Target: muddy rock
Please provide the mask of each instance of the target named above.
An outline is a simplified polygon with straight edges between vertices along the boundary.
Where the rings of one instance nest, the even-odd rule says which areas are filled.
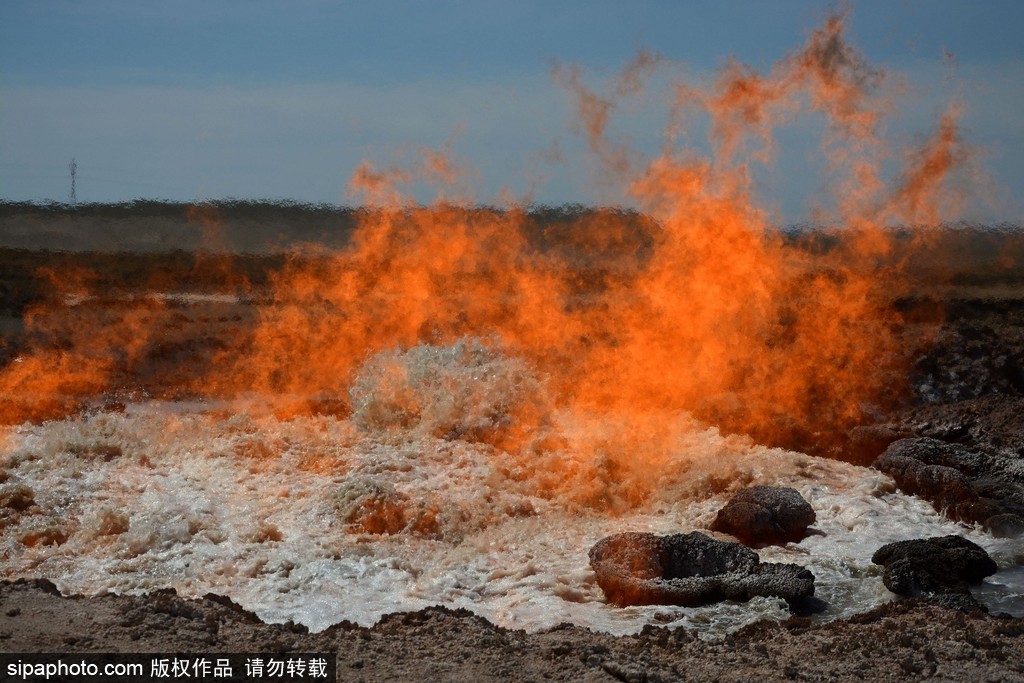
[[[901,439],[890,445],[873,466],[894,478],[900,489],[907,493],[925,498],[952,519],[981,524],[997,535],[1012,536],[1024,531],[1024,485],[1010,462],[986,452],[931,438]]]
[[[845,441],[841,445],[841,449],[837,454],[839,459],[858,465],[867,466],[874,462],[893,442],[914,436],[913,432],[901,426],[884,424],[874,424],[854,427],[847,432]]]
[[[943,404],[934,404],[917,407],[904,413],[888,424],[874,429],[886,429],[908,436],[930,437],[979,449],[1010,460],[1024,457],[1024,420],[1020,419],[1024,412],[1024,397],[999,394],[991,394],[978,398]]]
[[[875,552],[872,558],[873,563],[884,566],[883,582],[890,591],[905,596],[917,596],[925,594],[969,593],[968,585],[979,583],[986,577],[995,573],[998,567],[985,550],[976,544],[960,536],[950,536],[910,540],[887,544]]]
[[[775,596],[794,603],[814,595],[814,575],[800,565],[761,563],[756,553],[740,544],[720,541],[698,532],[665,536],[643,533],[623,533],[601,539],[589,552],[590,562],[597,576],[597,580],[609,601],[621,606],[656,604],[696,606],[727,600],[746,601],[756,596]]]
[[[916,360],[912,379],[918,400],[927,403],[950,403],[996,394],[1021,396],[1024,392],[1024,346],[1019,334],[1007,334],[1005,322],[992,323],[1000,318],[998,309],[993,311],[992,319],[964,320],[943,330],[932,347]],[[952,315],[965,312],[953,310]]]
[[[617,637],[566,624],[537,634],[500,628],[467,611],[432,607],[417,612],[386,615],[371,629],[342,623],[315,634],[282,624],[265,624],[224,598],[185,599],[170,592],[136,596],[110,594],[93,597],[62,597],[52,583],[41,581],[0,582],[0,648],[7,652],[301,652],[335,653],[339,681],[411,681],[438,680],[473,683],[499,680],[614,681],[736,681],[839,680],[844,681],[913,679],[987,681],[1018,681],[1024,674],[1024,619],[998,619],[979,611],[957,612],[942,608],[938,598],[897,600],[857,617],[814,625],[799,617],[781,623],[758,621],[720,641],[700,638],[697,630],[648,626],[638,635]]]
[[[732,535],[745,544],[755,547],[799,541],[806,537],[808,527],[816,521],[816,515],[812,507],[792,488],[759,485],[742,489],[721,509],[710,529]]]

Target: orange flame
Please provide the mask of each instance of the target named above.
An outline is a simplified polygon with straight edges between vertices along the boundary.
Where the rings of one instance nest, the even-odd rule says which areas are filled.
[[[607,139],[608,123],[620,98],[634,96],[660,59],[643,52],[602,95],[586,87],[577,68],[556,68],[555,77],[572,95],[590,149],[610,179],[620,183],[642,214],[600,210],[548,223],[519,207],[504,211],[470,208],[460,200],[467,171],[445,151],[426,150],[416,168],[381,169],[365,161],[354,172],[348,189],[368,205],[347,247],[333,252],[313,245],[293,252],[250,318],[216,341],[207,366],[193,367],[183,382],[189,391],[216,396],[251,391],[300,411],[324,397],[344,401],[355,372],[373,353],[423,344],[451,344],[469,335],[526,361],[545,382],[533,405],[518,405],[516,425],[501,437],[502,446],[553,452],[562,441],[548,440],[551,405],[620,422],[625,434],[658,438],[658,416],[686,411],[708,422],[774,442],[823,451],[838,431],[863,420],[871,407],[892,399],[899,317],[890,306],[900,275],[885,257],[892,249],[885,226],[893,221],[938,224],[959,208],[945,193],[949,179],[971,156],[957,129],[957,106],[943,116],[935,136],[907,155],[900,181],[890,193],[883,182],[880,128],[889,103],[880,93],[886,79],[844,40],[845,15],[837,14],[811,34],[804,49],[779,61],[766,75],[732,61],[709,87],[677,86],[677,110],[662,155],[644,163],[627,145]],[[63,346],[41,343],[0,373],[0,384],[8,396],[37,397],[36,409],[4,412],[4,421],[38,417],[55,397],[93,394],[124,379],[142,377],[159,327],[171,325],[155,303],[125,311],[102,328],[79,329]],[[774,130],[807,111],[824,115],[830,129],[822,149],[837,177],[834,219],[849,227],[839,245],[820,252],[800,246],[771,228],[771,216],[757,205],[749,164],[771,162]],[[675,145],[677,126],[693,110],[710,116],[712,157]],[[419,179],[438,186],[440,200],[428,207],[413,205],[401,188]],[[189,217],[216,229],[219,217],[198,208]],[[28,322],[60,317],[56,306]],[[610,449],[629,450],[627,442],[609,437]],[[621,465],[635,456],[620,452]]]

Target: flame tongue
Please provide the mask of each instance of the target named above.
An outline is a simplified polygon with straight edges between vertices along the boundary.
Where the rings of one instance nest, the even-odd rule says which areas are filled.
[[[311,248],[294,254],[271,277],[267,293],[229,272],[228,261],[210,255],[220,242],[216,213],[196,210],[189,214],[212,234],[195,268],[218,272],[217,281],[255,301],[230,325],[198,326],[190,342],[180,312],[160,305],[122,306],[93,328],[77,317],[74,331],[58,340],[47,332],[67,323],[70,309],[51,301],[26,319],[35,343],[0,375],[4,392],[22,403],[7,403],[3,420],[18,421],[67,408],[61,401],[152,378],[153,358],[178,358],[178,391],[202,395],[262,394],[269,403],[282,396],[345,398],[360,368],[372,354],[429,345],[477,344],[520,359],[539,389],[530,401],[483,398],[505,410],[504,448],[551,443],[551,408],[609,419],[645,443],[659,441],[649,416],[680,411],[760,438],[821,448],[823,434],[856,423],[871,406],[889,400],[900,360],[893,328],[900,321],[889,305],[902,282],[885,225],[901,221],[940,222],[958,207],[944,192],[946,179],[971,157],[957,131],[955,106],[942,118],[936,137],[906,155],[905,170],[889,191],[880,172],[886,148],[878,134],[891,103],[881,95],[886,78],[845,41],[843,15],[835,15],[811,35],[805,48],[781,60],[767,74],[730,62],[709,86],[679,85],[663,154],[648,162],[605,135],[619,98],[635,95],[659,58],[643,52],[604,95],[586,88],[577,69],[559,69],[555,76],[574,95],[588,142],[606,180],[618,181],[642,213],[596,210],[583,213],[476,209],[449,200],[465,196],[467,172],[447,151],[427,153],[415,169],[378,169],[366,162],[354,173],[350,190],[374,208],[362,211],[348,246],[338,251]],[[823,147],[836,192],[829,217],[849,227],[837,244],[816,251],[769,228],[770,216],[755,201],[749,164],[771,161],[774,130],[804,111],[821,113],[828,125]],[[696,112],[710,117],[713,157],[676,145],[682,126]],[[440,185],[439,202],[427,207],[408,204],[401,187],[420,180]],[[458,396],[459,387],[444,384],[477,381],[454,375],[436,378],[431,390]],[[396,414],[422,414],[422,405],[395,406]],[[169,334],[187,353],[169,353]],[[202,354],[189,359],[198,337]],[[423,402],[414,391],[402,400]],[[654,445],[652,459],[667,451]]]

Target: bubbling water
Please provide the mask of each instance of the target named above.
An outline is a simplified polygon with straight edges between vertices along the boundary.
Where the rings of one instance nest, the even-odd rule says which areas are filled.
[[[276,418],[238,404],[137,402],[121,412],[99,412],[8,430],[4,454],[5,490],[30,489],[33,505],[6,509],[0,552],[0,573],[5,577],[46,576],[67,594],[138,593],[171,586],[184,596],[223,593],[269,622],[296,621],[318,631],[345,619],[368,626],[387,613],[438,604],[467,608],[503,626],[540,630],[566,621],[613,633],[631,633],[649,623],[698,626],[708,635],[720,634],[760,618],[787,615],[784,603],[767,599],[699,608],[649,607],[620,609],[606,604],[587,563],[587,549],[602,536],[628,529],[667,533],[706,528],[733,491],[752,482],[795,486],[817,510],[819,532],[799,544],[759,551],[765,560],[805,563],[817,574],[818,596],[830,603],[825,619],[851,614],[891,599],[869,557],[882,543],[925,534],[965,533],[986,546],[1004,563],[1014,560],[1014,547],[942,520],[926,503],[900,494],[882,473],[724,436],[681,414],[672,426],[671,458],[630,471],[625,460],[607,472],[601,459],[573,450],[573,433],[587,417],[552,413],[542,427],[563,450],[510,452],[490,444],[491,427],[507,428],[512,411],[495,407],[538,401],[542,385],[525,363],[471,338],[445,348],[432,345],[389,351],[368,359],[352,389],[363,416]],[[449,380],[460,385],[459,405],[479,405],[480,413],[452,411]]]
[[[898,341],[902,318],[891,302],[905,292],[904,259],[889,228],[899,223],[932,226],[957,217],[973,154],[958,130],[959,104],[942,113],[933,134],[906,151],[895,173],[884,131],[897,88],[845,38],[846,13],[837,13],[763,73],[731,61],[711,82],[673,81],[661,153],[647,160],[607,132],[621,101],[640,94],[651,71],[671,65],[644,51],[603,89],[590,87],[580,68],[557,67],[554,76],[570,95],[589,150],[619,203],[637,212],[592,211],[566,230],[538,219],[522,204],[500,209],[473,208],[461,185],[472,174],[446,150],[425,150],[407,167],[379,169],[367,160],[352,173],[348,191],[365,205],[352,216],[352,232],[339,249],[310,245],[289,254],[259,288],[233,266],[216,209],[196,207],[186,213],[206,234],[190,277],[230,299],[206,302],[210,308],[235,298],[251,309],[232,326],[182,326],[178,297],[140,297],[105,309],[96,305],[93,273],[58,267],[46,272],[56,294],[28,310],[17,361],[0,368],[0,421],[11,424],[69,414],[84,400],[125,385],[218,400],[257,394],[267,403],[295,395],[297,413],[309,397],[364,398],[352,375],[369,356],[394,348],[449,347],[465,337],[485,337],[542,372],[550,402],[602,424],[632,412],[633,429],[660,433],[658,412],[686,413],[764,442],[825,451],[847,430],[897,401],[905,368]],[[496,445],[511,445],[533,422],[544,423],[546,406],[520,401],[517,394],[483,397],[483,404],[462,404],[455,377],[402,378],[409,370],[381,359],[375,373],[405,387],[408,396],[340,409],[359,411],[356,421],[413,420],[424,429],[470,430]],[[825,196],[814,199],[816,222],[844,226],[842,237],[826,249],[803,248],[772,228],[779,220],[759,200],[755,169],[771,163],[776,132],[803,115],[820,121]],[[449,382],[454,403],[429,416],[415,406],[416,382]],[[437,191],[434,203],[419,206],[409,196],[418,182]],[[538,410],[498,425],[508,408]],[[707,143],[695,143],[687,136],[707,128]],[[175,357],[174,348],[199,348],[203,353]],[[161,290],[158,272],[148,285]]]
[[[443,438],[494,443],[523,419],[528,409],[541,420],[550,409],[542,384],[522,360],[509,357],[473,338],[464,338],[451,345],[444,346],[421,344],[407,350],[376,354],[356,375],[349,392],[353,423],[368,431],[409,431]]]
[[[587,549],[600,537],[623,530],[674,532],[706,528],[731,492],[752,482],[795,486],[816,508],[820,532],[797,545],[760,551],[764,559],[807,563],[833,618],[890,599],[869,556],[881,543],[913,536],[965,532],[1009,563],[1019,550],[944,521],[926,504],[895,492],[889,479],[876,472],[754,443],[777,443],[822,452],[898,399],[904,372],[896,298],[906,291],[903,267],[929,231],[900,253],[888,226],[953,220],[961,203],[955,180],[970,168],[971,150],[960,137],[956,104],[941,115],[935,134],[905,152],[899,172],[888,177],[884,119],[892,105],[886,77],[844,39],[846,14],[835,14],[765,73],[730,62],[711,83],[675,82],[661,154],[646,160],[607,133],[619,100],[637,95],[659,59],[644,52],[604,92],[588,87],[579,69],[559,67],[554,76],[570,94],[600,174],[637,213],[595,210],[570,221],[543,223],[522,205],[494,211],[457,202],[466,173],[447,151],[425,151],[416,167],[380,170],[367,161],[354,171],[348,189],[365,203],[343,248],[309,247],[290,253],[259,287],[232,269],[215,209],[188,212],[208,233],[190,278],[217,291],[203,298],[155,275],[144,288],[166,294],[94,292],[94,274],[66,268],[47,271],[54,292],[26,310],[20,344],[0,372],[0,421],[4,427],[0,574],[47,577],[73,593],[136,592],[172,587],[185,595],[222,592],[269,621],[295,620],[317,630],[344,619],[368,625],[385,613],[436,604],[467,607],[499,624],[536,630],[568,621],[615,633],[636,632],[644,623],[701,624],[712,634],[784,609],[774,600],[696,609],[607,607],[586,563]],[[802,245],[773,229],[773,215],[758,202],[753,167],[771,162],[775,131],[802,113],[822,118],[827,187],[814,218],[846,229],[831,245]],[[708,122],[710,154],[686,141],[694,115]],[[406,188],[420,181],[437,188],[437,202],[413,204]],[[101,399],[129,387],[121,412]]]

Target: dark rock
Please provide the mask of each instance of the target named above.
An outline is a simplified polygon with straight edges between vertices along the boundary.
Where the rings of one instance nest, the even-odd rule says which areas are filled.
[[[847,433],[848,441],[839,454],[840,459],[854,464],[866,466],[872,463],[895,441],[913,436],[912,432],[889,425],[865,425],[852,428]]]
[[[710,529],[730,534],[745,543],[756,547],[802,540],[807,534],[807,528],[816,521],[816,515],[812,507],[792,488],[759,485],[742,489],[721,509]]]
[[[590,563],[596,574],[598,583],[610,601],[621,606],[655,604],[695,606],[726,600],[746,601],[755,596],[776,596],[795,603],[814,594],[814,576],[808,569],[797,565],[761,563],[756,553],[740,544],[719,541],[698,532],[665,536],[643,533],[623,533],[601,539],[589,552]]]
[[[968,585],[979,583],[986,577],[995,573],[998,568],[986,551],[976,544],[960,536],[950,536],[910,540],[887,544],[876,551],[872,558],[873,563],[884,566],[883,582],[890,591],[905,596],[942,593],[968,593]]]
[[[1024,517],[1024,485],[1016,480],[1017,474],[999,458],[982,451],[930,438],[901,439],[890,445],[873,466],[894,478],[900,489],[907,493],[920,496],[932,502],[935,508],[955,520],[981,523],[1001,534],[1012,535],[1016,526],[1012,518],[1005,515]],[[994,518],[994,525],[988,525],[987,520]]]
[[[1024,411],[1024,397],[993,394],[979,398],[944,404],[933,404],[916,407],[885,426],[897,432],[910,432],[913,436],[928,437],[957,443],[1012,459],[1024,456],[1024,420],[1020,419]]]
[[[812,596],[789,602],[789,606],[795,616],[800,617],[808,617],[823,613],[828,609],[828,603],[822,599]]]
[[[59,591],[54,583],[48,579],[42,578],[28,579],[24,578],[20,578],[10,583],[11,585],[29,587],[37,590],[45,594],[57,597],[62,597],[62,593]]]
[[[983,612],[988,612],[987,608],[969,593],[940,593],[929,599],[943,608],[969,613],[978,611]]]
[[[1005,330],[996,329],[979,321],[964,321],[944,330],[929,350],[916,360],[912,380],[917,400],[924,403],[948,403],[981,397],[992,394],[1024,395],[1024,369],[1021,362],[1024,353],[1018,333],[1007,335]]]
[[[1015,538],[1024,534],[1024,517],[1011,513],[1003,513],[994,515],[983,522],[983,528],[997,538]]]
[[[907,438],[894,442],[886,450],[882,457],[894,457],[914,459],[926,465],[952,468],[966,475],[976,476],[987,470],[986,466],[987,456],[982,452],[967,448],[959,444],[949,443],[933,438]]]

